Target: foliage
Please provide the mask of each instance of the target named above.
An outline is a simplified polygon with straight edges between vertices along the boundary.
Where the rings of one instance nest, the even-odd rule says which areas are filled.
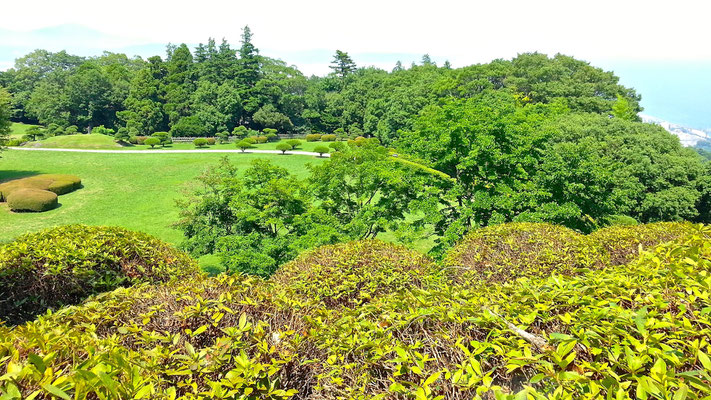
[[[290,144],[286,143],[278,143],[275,148],[278,150],[282,151],[282,155],[286,153],[286,151],[292,150],[292,146]]]
[[[242,150],[243,151],[252,147],[253,147],[251,142],[247,140],[241,140],[236,143],[236,147]]]
[[[267,399],[306,398],[338,399],[431,398],[463,399],[480,398],[514,399],[519,398],[675,398],[701,399],[711,394],[708,330],[708,279],[711,267],[709,227],[697,227],[695,233],[683,241],[662,246],[629,265],[608,267],[572,276],[536,277],[498,285],[453,285],[446,279],[421,279],[422,257],[375,242],[360,242],[328,247],[302,256],[272,282],[235,275],[177,281],[168,285],[140,286],[100,295],[77,307],[70,307],[16,328],[0,328],[0,351],[7,365],[0,387],[11,398],[54,395],[70,397],[186,399],[250,396]],[[355,297],[361,273],[370,274],[387,285],[361,284],[378,295]],[[326,279],[324,283],[308,278],[309,274]],[[411,276],[419,285],[407,285]]]
[[[324,156],[322,155],[325,154],[329,153],[329,147],[325,146],[318,146],[313,149],[314,152],[319,153],[320,156]]]
[[[206,132],[204,125],[197,116],[188,116],[180,119],[176,124],[171,127],[170,132],[171,136],[178,137],[188,137],[205,136]]]
[[[300,140],[296,139],[290,139],[285,141],[288,145],[290,145],[292,149],[296,149],[300,146],[302,142]]]
[[[157,145],[161,144],[161,140],[159,138],[155,137],[149,137],[144,140],[144,144],[149,146],[152,148],[153,148]]]
[[[74,304],[91,294],[141,282],[163,282],[175,277],[199,274],[197,266],[187,255],[148,235],[129,231],[122,228],[69,225],[22,236],[0,248],[0,274],[1,314],[6,322],[15,323],[28,319],[48,308],[53,308],[66,304]]]
[[[307,134],[305,138],[307,142],[312,142],[321,140],[321,134]]]
[[[10,194],[6,196],[6,201],[11,211],[21,211],[42,212],[50,210],[58,206],[58,198],[57,194],[50,191],[40,189],[28,188],[21,188],[11,192]]]
[[[11,109],[12,100],[11,96],[6,89],[0,86],[0,151],[6,143],[10,131],[11,123],[10,118],[12,114],[12,107]]]
[[[166,132],[156,132],[151,135],[151,137],[159,139],[161,146],[165,146],[167,144],[171,144],[172,142],[172,138],[170,133]]]
[[[376,300],[386,294],[410,288],[421,287],[431,271],[431,262],[427,257],[403,247],[374,240],[366,240],[326,246],[304,253],[294,260],[282,266],[271,280],[297,298],[305,302],[313,301],[324,304],[327,308],[348,307],[356,307],[364,303]]]
[[[330,134],[323,134],[325,135],[321,135],[320,139],[324,142],[332,142],[336,140],[337,139],[336,135]]]
[[[540,223],[508,223],[474,230],[466,236],[447,254],[443,263],[443,271],[455,281],[466,282],[477,280],[484,282],[494,282],[514,280],[524,277],[539,276],[547,276],[553,273],[571,275],[579,269],[590,267],[597,263],[601,256],[589,249],[585,236],[564,227]]]
[[[206,147],[208,143],[207,140],[207,139],[202,138],[198,138],[193,140],[193,143],[196,148]]]

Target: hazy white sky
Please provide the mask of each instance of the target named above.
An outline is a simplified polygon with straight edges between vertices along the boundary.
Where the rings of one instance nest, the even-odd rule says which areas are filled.
[[[124,0],[120,1],[72,0],[3,1],[0,29],[18,32],[15,36],[19,41],[23,36],[19,33],[65,24],[82,25],[106,34],[106,47],[113,47],[174,42],[198,43],[206,41],[207,37],[226,38],[233,43],[238,43],[241,26],[249,24],[255,34],[254,43],[267,55],[284,55],[308,51],[341,49],[351,53],[418,54],[428,53],[436,60],[448,59],[456,66],[488,61],[494,58],[510,58],[520,52],[536,50],[551,54],[561,52],[594,62],[605,60],[711,60],[710,2],[698,0],[633,1],[617,0],[578,1],[574,0],[414,1],[365,0],[345,2],[329,0],[280,1],[179,1]],[[320,55],[294,62],[306,72],[326,72],[330,58],[322,60]],[[37,48],[44,47],[42,35],[33,35],[25,45]],[[366,62],[391,67],[392,60]],[[0,46],[8,47],[14,44],[0,42]],[[13,40],[4,35],[3,41]]]

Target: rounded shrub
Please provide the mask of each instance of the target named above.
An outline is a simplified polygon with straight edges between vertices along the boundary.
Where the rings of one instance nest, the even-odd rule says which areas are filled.
[[[267,133],[265,136],[269,142],[274,142],[279,141],[279,138],[277,134],[275,133]],[[266,132],[266,129],[265,130]]]
[[[507,223],[478,229],[466,235],[462,241],[446,254],[443,264],[443,271],[455,281],[468,282],[475,280],[498,281],[510,281],[520,277],[543,276],[553,273],[572,274],[576,269],[591,267],[599,260],[587,245],[585,236],[565,227],[543,223]]]
[[[149,138],[146,136],[136,136],[135,139],[136,139],[136,143],[134,144],[143,145],[144,145],[146,140]]]
[[[193,143],[195,147],[199,148],[207,146],[208,142],[207,139],[203,138],[198,138],[193,140]]]
[[[24,235],[0,247],[0,318],[12,324],[29,319],[47,309],[79,302],[88,295],[142,282],[165,282],[172,278],[200,274],[197,264],[186,254],[146,234],[115,227],[98,227],[79,225],[72,225],[48,229],[40,232]]]
[[[216,139],[212,137],[206,139],[207,141],[207,145],[209,145],[211,146],[216,144]]]
[[[262,144],[267,142],[268,140],[269,139],[265,136],[255,136],[254,138],[256,142],[257,143]]]
[[[329,147],[322,145],[314,148],[314,152],[319,153],[320,156],[323,156],[323,154],[329,153]]]
[[[11,139],[7,141],[6,146],[12,147],[19,146],[24,143],[24,141],[20,139]]]
[[[276,149],[283,152],[281,153],[284,154],[285,154],[285,152],[292,149],[292,146],[287,143],[279,143],[276,145]]]
[[[292,149],[296,149],[297,148],[301,145],[301,141],[297,139],[290,139],[286,141],[286,143],[293,147],[292,148]]]
[[[642,250],[648,250],[660,244],[684,238],[698,231],[697,227],[693,224],[685,222],[659,222],[640,225],[620,225],[607,227],[596,231],[588,235],[590,244],[600,256],[599,264],[608,266],[626,264],[637,258]]]
[[[338,137],[334,134],[324,134],[323,136],[322,134],[320,139],[325,142],[332,142],[336,140],[337,138]]]
[[[307,142],[313,142],[321,140],[322,135],[320,134],[307,134],[305,138]]]
[[[147,138],[144,142],[144,144],[149,146],[152,148],[153,148],[157,145],[161,144],[161,140],[159,138],[153,137],[149,137],[151,138]]]
[[[236,147],[241,149],[243,151],[252,147],[252,142],[251,144],[247,139],[239,141],[236,143]]]
[[[24,188],[13,191],[8,197],[7,201],[9,208],[14,211],[23,211],[42,212],[50,210],[57,207],[58,203],[58,195],[52,192],[47,190]]]
[[[280,267],[271,280],[304,301],[322,302],[329,307],[343,306],[348,307],[355,306],[369,301],[374,297],[408,288],[423,286],[432,264],[427,257],[415,251],[399,246],[377,240],[367,240],[324,246],[303,254],[296,259]]]
[[[248,137],[243,140],[247,142],[247,143],[254,144],[258,143],[257,142],[257,139],[254,137]]]

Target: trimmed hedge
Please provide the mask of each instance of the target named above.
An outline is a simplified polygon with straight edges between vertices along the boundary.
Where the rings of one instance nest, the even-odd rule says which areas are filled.
[[[408,288],[421,286],[432,269],[432,263],[426,256],[406,248],[377,240],[367,240],[324,246],[308,252],[279,268],[271,280],[295,294],[298,299],[321,302],[328,307],[344,306],[351,307],[359,305],[381,295]]]
[[[661,222],[639,225],[620,225],[607,227],[596,231],[588,235],[590,245],[594,247],[596,253],[600,255],[599,265],[618,265],[625,264],[637,258],[642,250],[649,250],[653,247],[665,242],[681,239],[698,231],[698,227],[693,224],[684,222]]]
[[[451,287],[449,279],[437,279],[377,296],[355,307],[330,309],[321,301],[290,290],[286,284],[236,275],[181,280],[158,286],[142,285],[99,295],[77,307],[69,307],[16,328],[0,327],[0,357],[5,378],[0,380],[0,392],[15,398],[141,398],[160,399],[235,398],[276,400],[293,399],[553,399],[704,399],[711,396],[711,317],[711,245],[708,227],[697,227],[694,233],[681,242],[663,245],[633,263],[570,276],[535,277],[507,283]],[[360,263],[349,263],[333,271],[356,280],[362,272]],[[321,258],[315,258],[298,271],[318,270]],[[338,280],[323,283],[324,291]]]
[[[332,142],[336,140],[337,138],[338,137],[334,134],[323,134],[325,135],[321,135],[321,140],[325,142]]]
[[[47,309],[75,303],[92,294],[142,282],[165,282],[174,277],[200,274],[197,264],[186,254],[146,234],[115,227],[99,227],[79,225],[71,225],[49,229],[36,233],[24,235],[0,247],[0,319],[14,324],[31,318]]]
[[[478,229],[469,234],[447,254],[443,263],[445,272],[456,281],[464,282],[476,279],[491,281],[506,281],[528,276],[538,276],[559,273],[569,274],[578,269],[593,266],[600,258],[588,248],[585,236],[565,227],[543,223],[508,223]]]
[[[52,192],[46,190],[27,188],[23,188],[13,191],[7,198],[7,202],[10,209],[14,211],[23,211],[42,212],[50,210],[58,206],[58,195]]]
[[[14,191],[28,188],[46,190],[56,193],[58,195],[62,195],[73,191],[81,187],[81,179],[75,175],[61,174],[44,174],[25,178],[17,179],[0,184],[0,201],[6,201],[7,197]]]
[[[308,134],[305,136],[305,140],[308,142],[313,142],[321,140],[322,136],[321,134]]]

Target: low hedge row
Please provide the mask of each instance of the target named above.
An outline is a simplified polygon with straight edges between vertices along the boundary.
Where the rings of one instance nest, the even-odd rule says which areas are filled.
[[[270,281],[234,275],[176,281],[166,285],[133,287],[99,295],[79,306],[66,308],[14,329],[0,326],[0,360],[7,366],[0,380],[0,392],[18,397],[196,399],[202,398],[287,399],[538,399],[657,398],[698,399],[711,397],[711,321],[708,310],[711,305],[711,229],[697,226],[681,242],[660,246],[634,263],[566,276],[534,277],[496,284],[454,285],[442,274],[410,286],[401,284],[411,277],[426,276],[427,263],[421,256],[377,242],[360,242],[328,247],[304,255]],[[360,284],[376,296],[330,307],[331,288],[345,287],[344,296],[350,299]],[[384,274],[385,290],[368,289],[368,277],[360,276],[369,265]],[[412,263],[400,264],[397,253]],[[391,278],[397,284],[386,288]]]
[[[30,319],[47,309],[77,303],[88,295],[142,282],[164,282],[174,277],[199,274],[199,268],[189,256],[148,235],[120,228],[71,225],[24,235],[7,244],[0,246],[0,319],[13,324]]]

